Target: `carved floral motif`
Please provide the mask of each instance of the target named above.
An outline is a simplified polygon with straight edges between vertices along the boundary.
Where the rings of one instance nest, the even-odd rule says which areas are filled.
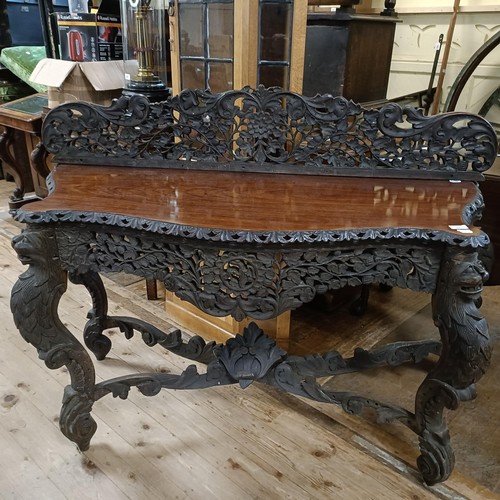
[[[217,94],[196,90],[187,90],[163,102],[152,104],[140,96],[122,97],[108,108],[84,103],[67,103],[51,111],[44,122],[42,139],[48,150],[73,163],[81,159],[87,163],[120,160],[120,164],[140,165],[139,160],[148,160],[147,165],[168,167],[170,163],[180,169],[184,161],[189,163],[189,168],[206,168],[207,163],[218,162],[228,169],[237,168],[278,171],[298,171],[325,174],[354,169],[381,175],[384,170],[391,170],[393,175],[399,170],[433,172],[451,178],[468,170],[479,173],[489,168],[495,159],[497,143],[495,132],[486,121],[475,115],[457,113],[427,117],[418,110],[389,103],[378,109],[368,110],[342,97],[323,96],[305,97],[276,88],[268,89],[261,87],[255,90],[248,88]]]
[[[417,248],[401,243],[386,247],[379,245],[358,247],[346,244],[328,248],[285,249],[268,246],[255,250],[234,250],[229,246],[211,246],[174,242],[169,238],[154,237],[146,233],[122,234],[113,232],[60,229],[57,234],[61,263],[69,271],[84,274],[88,272],[125,272],[163,281],[167,288],[209,314],[217,316],[231,315],[240,321],[247,316],[257,319],[267,319],[311,301],[316,294],[348,286],[378,283],[430,292],[434,291],[442,250],[440,246],[421,246]]]

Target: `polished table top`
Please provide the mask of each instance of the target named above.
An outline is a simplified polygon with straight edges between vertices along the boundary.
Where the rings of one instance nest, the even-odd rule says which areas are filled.
[[[48,198],[28,205],[25,209],[31,212],[54,211],[73,211],[110,213],[196,227],[251,231],[304,231],[379,228],[406,228],[439,230],[463,236],[480,234],[479,228],[465,226],[462,212],[478,197],[478,189],[474,182],[438,180],[339,177],[168,169],[92,166],[58,165],[54,173],[55,190]]]

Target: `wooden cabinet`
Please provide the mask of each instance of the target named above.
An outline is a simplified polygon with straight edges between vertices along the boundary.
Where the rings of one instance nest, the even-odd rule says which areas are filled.
[[[478,223],[482,230],[486,232],[490,237],[494,260],[490,273],[490,277],[487,283],[489,285],[500,285],[500,157],[498,157],[492,169],[485,174],[485,181],[481,183],[480,188],[484,198],[485,206],[484,212],[482,218]]]
[[[310,13],[307,19],[303,93],[310,96],[327,93],[334,95],[342,95],[357,102],[373,101],[386,98],[395,29],[397,19],[390,17],[341,13],[334,14]]]
[[[255,87],[260,84],[268,87],[277,86],[297,92],[301,92],[307,11],[307,0],[175,0],[174,8],[170,12],[169,25],[172,72],[172,90],[174,95],[187,88],[208,88],[214,92],[238,89],[248,85]]]

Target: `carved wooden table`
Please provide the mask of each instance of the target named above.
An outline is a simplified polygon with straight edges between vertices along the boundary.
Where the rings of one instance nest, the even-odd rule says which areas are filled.
[[[9,204],[10,208],[16,208],[27,202],[46,195],[45,179],[50,172],[45,162],[45,151],[41,144],[40,137],[42,122],[43,108],[47,106],[47,98],[45,94],[36,94],[0,105],[0,124],[6,129],[0,137],[0,158],[3,164],[4,170],[14,178],[16,185]],[[35,190],[36,197],[25,195]]]
[[[453,470],[454,460],[443,412],[475,397],[475,384],[488,366],[491,348],[486,321],[478,310],[483,282],[487,274],[481,259],[489,238],[474,225],[483,205],[477,182],[495,157],[496,141],[492,128],[482,118],[464,114],[424,117],[418,112],[391,104],[370,112],[342,98],[323,97],[307,98],[278,90],[258,89],[215,94],[187,91],[162,103],[150,104],[142,97],[122,98],[108,109],[76,102],[51,110],[44,123],[43,138],[46,148],[57,155],[58,164],[50,179],[51,194],[45,199],[17,209],[14,217],[28,226],[12,243],[28,269],[14,285],[11,304],[15,322],[24,338],[38,349],[41,358],[51,370],[66,365],[72,378],[65,391],[60,420],[61,431],[85,451],[97,426],[91,415],[92,403],[109,394],[125,399],[132,387],[151,397],[163,388],[194,389],[238,383],[243,389],[255,380],[313,400],[339,405],[348,412],[358,414],[371,407],[381,422],[399,421],[417,433],[421,452],[417,464],[428,484],[445,480]],[[289,355],[254,324],[222,346],[196,337],[184,342],[179,331],[167,334],[137,318],[108,316],[106,294],[98,272],[121,271],[164,281],[166,288],[211,315],[266,319],[310,301],[317,293],[352,285],[378,283],[431,293],[434,320],[442,340],[397,342],[369,351],[359,348],[345,359],[337,351],[300,357]],[[103,331],[118,326],[127,338],[140,331],[143,341],[207,365],[201,374],[193,364],[181,374],[150,373],[120,377],[95,384],[94,366],[87,351],[59,319],[56,307],[66,287],[66,276],[89,289],[94,304],[83,334],[85,343],[98,359],[104,359],[112,344]],[[407,362],[418,362],[431,353],[439,358],[417,391],[413,410],[348,392],[325,390],[317,378]]]

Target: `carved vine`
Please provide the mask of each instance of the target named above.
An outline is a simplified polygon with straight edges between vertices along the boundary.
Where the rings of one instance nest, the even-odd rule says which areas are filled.
[[[322,96],[306,97],[276,88],[268,89],[261,87],[213,94],[204,91],[186,90],[164,102],[152,104],[140,96],[122,97],[107,108],[85,103],[67,103],[51,111],[46,117],[43,128],[43,141],[49,151],[74,162],[81,158],[85,163],[119,159],[120,164],[145,165],[168,166],[171,161],[178,167],[188,161],[190,168],[205,168],[207,163],[217,162],[231,168],[239,164],[241,168],[298,170],[326,174],[355,168],[375,175],[385,170],[422,171],[452,177],[467,171],[483,172],[494,162],[497,146],[496,136],[491,126],[481,117],[464,113],[453,113],[428,117],[418,110],[389,103],[378,109],[368,110],[342,97]]]
[[[267,319],[311,301],[316,294],[348,286],[377,283],[430,292],[434,292],[442,249],[440,245],[421,245],[417,248],[401,243],[389,246],[375,245],[364,247],[338,244],[334,249],[322,248],[285,249],[270,245],[263,246],[257,250],[233,250],[230,246],[207,246],[184,243],[165,237],[153,237],[145,233],[132,234],[109,232],[104,228],[97,232],[85,230],[78,226],[66,226],[57,232],[61,263],[67,270],[83,274],[90,272],[114,272],[121,271],[163,281],[167,288],[204,311],[215,316],[231,315],[241,321],[246,315],[257,319]]]
[[[408,240],[422,240],[432,242],[443,242],[452,245],[468,247],[487,247],[490,242],[489,236],[482,232],[478,235],[461,235],[447,231],[412,228],[376,228],[349,230],[287,231],[270,231],[266,232],[187,226],[164,222],[109,213],[56,210],[58,211],[31,212],[26,206],[21,210],[14,211],[12,215],[17,221],[25,223],[47,223],[58,222],[89,223],[145,231],[157,234],[202,240],[238,243],[276,243],[281,244],[304,243],[337,243],[373,240],[387,240],[391,239]],[[464,223],[470,224],[479,217],[483,206],[482,196],[478,196],[472,203],[465,207],[463,217]]]

